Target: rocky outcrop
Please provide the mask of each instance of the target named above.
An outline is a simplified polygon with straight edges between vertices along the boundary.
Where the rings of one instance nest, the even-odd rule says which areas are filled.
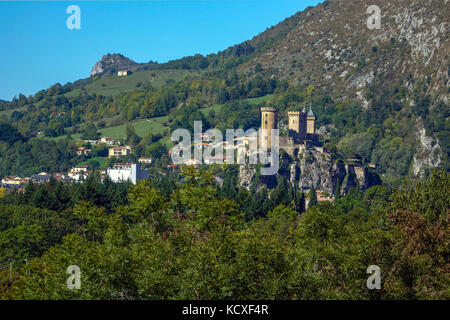
[[[345,165],[346,174],[340,186],[340,196],[345,196],[349,192],[351,188],[355,188],[358,187],[362,191],[366,190],[369,185],[369,181],[368,172],[367,168],[363,166]]]
[[[433,168],[439,166],[441,162],[441,152],[438,141],[434,141],[433,138],[426,135],[426,131],[423,125],[422,121],[418,120],[415,127],[417,137],[419,141],[413,160],[413,171],[414,175],[422,177],[425,173],[425,169]]]
[[[315,150],[308,150],[300,156],[301,159],[292,161],[286,166],[289,170],[283,170],[281,166],[278,176],[283,175],[293,184],[297,184],[301,191],[308,192],[313,187],[329,193],[334,194],[337,188],[340,195],[345,196],[352,188],[356,187],[363,191],[380,180],[373,181],[373,175],[369,174],[368,168],[364,165],[350,164],[346,164],[342,161],[334,161],[329,154],[325,154]],[[239,171],[239,180],[240,186],[249,189],[253,182],[256,176],[256,167],[249,165],[241,165]],[[260,176],[258,183],[271,188],[276,186],[276,176]],[[280,163],[282,165],[283,159]]]
[[[321,153],[316,151],[307,151],[302,157],[299,163],[299,178],[298,185],[301,190],[308,191],[313,187],[318,188],[331,194],[333,194],[337,184],[345,178],[346,174],[345,166],[340,162],[335,163],[331,160],[330,155]]]
[[[389,90],[394,83],[407,88],[412,84],[422,83],[427,94],[438,100],[448,101],[450,95],[448,89],[450,81],[448,75],[449,37],[448,0],[363,0],[354,1],[328,0],[318,5],[299,12],[281,24],[286,27],[286,35],[259,55],[240,66],[239,70],[246,72],[253,71],[258,64],[266,75],[286,79],[294,83],[300,83],[322,89],[328,94],[333,91],[336,96],[351,99],[367,108],[367,102],[363,100],[368,90],[375,87]],[[370,5],[377,5],[381,12],[381,29],[369,29],[367,23],[369,16],[367,10]],[[269,36],[267,31],[249,42],[253,45],[259,38]],[[413,100],[413,90],[406,90],[407,100]]]
[[[92,69],[90,76],[100,75],[103,76],[112,75],[116,74],[119,70],[123,70],[134,71],[143,65],[135,62],[128,58],[120,54],[108,54],[103,56],[101,60],[96,63]]]
[[[360,165],[345,164],[341,161],[333,161],[329,154],[323,154],[317,151],[307,151],[299,163],[300,171],[298,183],[300,189],[304,191],[308,191],[313,187],[332,194],[335,192],[337,187],[341,188],[339,193],[343,196],[347,194],[352,187],[357,187],[361,190],[367,189],[370,185],[370,179],[367,167]]]
[[[290,166],[290,177],[289,181],[293,184],[298,180],[298,164],[297,162],[293,162]]]
[[[256,169],[254,166],[250,165],[241,165],[239,168],[239,185],[249,190],[252,183],[252,182],[256,175]]]

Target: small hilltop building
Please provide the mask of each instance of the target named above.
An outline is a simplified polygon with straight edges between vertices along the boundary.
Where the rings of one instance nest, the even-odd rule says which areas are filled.
[[[131,72],[127,70],[119,70],[117,74],[119,76],[126,76],[130,74]]]

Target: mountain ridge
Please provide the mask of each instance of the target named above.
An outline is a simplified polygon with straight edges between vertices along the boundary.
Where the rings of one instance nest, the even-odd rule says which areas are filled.
[[[342,97],[358,98],[363,105],[367,105],[362,92],[373,84],[384,88],[386,84],[398,81],[400,86],[412,90],[416,82],[423,81],[427,87],[425,93],[447,103],[449,99],[449,78],[450,69],[447,62],[450,54],[447,34],[449,30],[448,16],[443,9],[449,0],[427,1],[394,1],[390,0],[378,1],[381,11],[381,30],[370,30],[366,25],[369,14],[365,11],[373,2],[364,0],[351,2],[347,1],[330,0],[301,13],[298,25],[275,47],[270,49],[264,54],[238,67],[241,72],[249,72],[259,63],[267,76],[278,76],[294,82],[310,84],[332,90],[335,86],[342,93]]]
[[[380,0],[378,4],[381,10],[381,30],[371,30],[367,26],[369,0],[355,1],[331,0],[297,13],[248,40],[207,56],[195,55],[163,63],[137,63],[120,54],[106,54],[93,68],[91,77],[64,86],[55,85],[31,98],[21,97],[15,101],[15,106],[22,107],[12,120],[28,136],[52,122],[60,135],[64,133],[65,128],[113,115],[120,115],[128,120],[174,114],[178,105],[197,108],[274,94],[273,98],[264,103],[284,111],[312,101],[318,113],[318,130],[323,138],[333,140],[330,148],[353,149],[355,141],[369,141],[368,153],[374,163],[382,164],[381,170],[392,175],[422,174],[427,167],[436,167],[443,163],[448,167],[450,156],[448,104],[450,67],[448,63],[449,47],[447,36],[449,24],[445,8],[449,0],[425,1],[406,1]],[[204,72],[181,73],[176,77],[161,77],[155,69],[167,75],[169,70],[204,70]],[[119,69],[135,71],[133,75],[126,77],[108,77],[116,74]],[[27,113],[46,122],[32,122],[33,128],[23,116]],[[58,120],[56,116],[73,109],[77,111]],[[254,112],[249,122],[256,126],[258,113]],[[227,115],[247,107],[242,102]],[[12,102],[1,109],[15,109]],[[49,107],[54,112],[50,115],[45,113]],[[145,76],[138,71],[148,71]]]

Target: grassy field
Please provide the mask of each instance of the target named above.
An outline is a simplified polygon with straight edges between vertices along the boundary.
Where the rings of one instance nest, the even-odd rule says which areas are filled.
[[[148,119],[141,119],[133,121],[132,123],[138,136],[143,137],[147,135],[151,132],[155,134],[164,134],[167,127],[166,125],[168,121],[168,116],[161,117],[157,117]],[[118,120],[122,117],[119,115],[112,117],[103,119],[107,127],[98,130],[101,137],[106,136],[120,140],[126,136],[126,123],[114,126],[110,126],[114,121]],[[255,98],[250,98],[245,101],[251,104],[257,104],[271,99],[275,95],[266,95],[266,96]],[[212,110],[218,111],[225,106],[223,105],[215,105],[201,109],[199,110],[205,114]],[[170,140],[170,136],[166,136],[160,141],[170,148],[173,144]],[[67,137],[64,135],[59,137],[49,138],[40,137],[45,139],[58,140]],[[72,139],[81,138],[81,134],[71,134]],[[95,121],[96,126],[99,121]],[[67,128],[65,129],[69,130],[72,128]]]
[[[84,161],[78,163],[78,165],[83,165],[88,164],[89,166],[89,162],[93,161],[94,160],[98,161],[100,165],[100,169],[104,169],[107,168],[107,159],[109,158],[103,157],[95,157],[88,160]]]
[[[16,111],[22,111],[26,110],[26,107],[28,106],[22,106],[22,107],[14,109],[0,111],[0,117],[4,116],[5,114],[8,117],[10,117],[13,112]]]
[[[268,101],[269,100],[275,96],[276,95],[270,94],[264,96],[255,98],[250,98],[246,99],[246,103],[247,102],[250,104],[257,104]],[[221,104],[219,105],[215,105],[208,107],[207,107],[200,109],[201,112],[206,115],[207,114],[212,110],[213,110],[216,112],[220,111],[224,105],[225,104]]]
[[[255,98],[248,98],[247,101],[248,102],[251,104],[258,104],[264,102],[265,102],[271,99],[276,96],[273,94],[269,94],[267,95]]]
[[[143,137],[149,134],[150,132],[154,134],[158,133],[163,134],[165,128],[162,122],[167,121],[167,117],[160,117],[156,118],[137,120],[132,122],[132,124],[135,129],[137,136]],[[126,137],[126,124],[121,125],[107,128],[105,128],[98,130],[102,136],[107,136],[116,139],[120,139]]]
[[[168,116],[163,116],[147,119],[143,119],[132,121],[132,124],[135,129],[137,136],[144,137],[151,132],[155,134],[164,134],[165,124],[168,120]],[[103,128],[98,130],[101,138],[105,136],[119,140],[126,136],[126,123],[120,125]],[[65,135],[50,138],[44,137],[42,133],[39,137],[44,139],[57,140],[63,139],[67,136]],[[81,138],[82,134],[80,133],[70,135],[74,139]],[[103,119],[107,124],[112,122],[114,119],[118,119],[118,117],[107,119]],[[67,128],[65,129],[69,130],[72,128]]]
[[[84,87],[89,94],[95,93],[107,96],[113,96],[123,92],[127,92],[137,88],[137,83],[146,81],[151,84],[155,88],[160,88],[166,84],[166,81],[171,80],[179,81],[184,79],[187,75],[198,74],[198,71],[184,70],[155,70],[151,71],[141,71],[133,73],[130,75],[122,77],[116,76],[111,76],[98,79]],[[76,89],[66,94],[68,96],[76,96],[80,93],[80,89]]]
[[[224,105],[214,105],[212,106],[199,109],[201,110],[199,111],[206,115],[212,110],[214,110],[216,112],[220,111]]]

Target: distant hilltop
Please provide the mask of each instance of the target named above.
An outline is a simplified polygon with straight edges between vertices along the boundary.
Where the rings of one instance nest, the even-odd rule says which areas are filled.
[[[90,76],[94,76],[98,75],[105,76],[117,74],[119,70],[135,71],[136,70],[144,65],[143,63],[137,63],[130,59],[120,54],[111,54],[107,53],[109,54],[103,56],[101,60],[96,63],[92,69]]]

